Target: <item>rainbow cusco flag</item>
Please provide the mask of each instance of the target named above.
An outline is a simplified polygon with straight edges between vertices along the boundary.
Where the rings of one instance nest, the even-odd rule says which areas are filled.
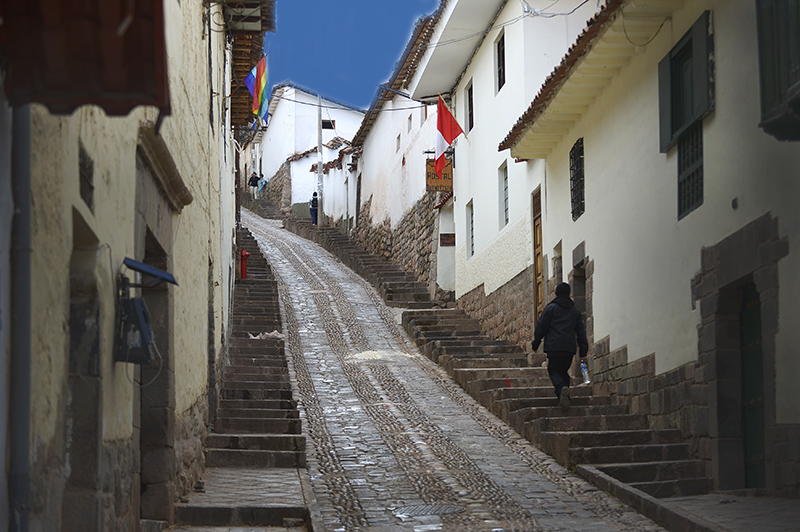
[[[253,97],[253,112],[264,120],[268,109],[267,100],[267,88],[268,84],[267,67],[267,58],[265,55],[245,78],[244,82]]]

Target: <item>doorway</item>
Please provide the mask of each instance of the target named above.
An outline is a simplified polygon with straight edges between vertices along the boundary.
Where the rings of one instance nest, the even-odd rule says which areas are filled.
[[[716,467],[718,474],[720,490],[755,488],[766,488],[766,466],[764,364],[762,346],[761,300],[753,278],[749,278],[721,290],[718,310],[716,314],[717,330],[717,454]]]

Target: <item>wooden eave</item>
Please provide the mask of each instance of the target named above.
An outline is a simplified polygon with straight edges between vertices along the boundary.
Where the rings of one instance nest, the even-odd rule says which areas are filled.
[[[266,31],[276,31],[275,18],[275,0],[226,0],[221,2],[226,13],[226,20],[234,21],[225,28],[232,41],[232,93],[230,99],[231,124],[237,133],[242,132],[251,125],[255,117],[252,111],[253,98],[243,82],[245,78],[261,59],[263,55],[263,36]],[[247,23],[258,28],[249,31],[236,28],[238,22]]]
[[[546,158],[585,114],[589,111],[596,100],[635,54],[654,38],[666,19],[683,6],[685,0],[610,0],[587,25],[560,64],[547,79],[534,100],[499,146],[500,151],[510,149],[511,156],[517,159],[535,159]]]

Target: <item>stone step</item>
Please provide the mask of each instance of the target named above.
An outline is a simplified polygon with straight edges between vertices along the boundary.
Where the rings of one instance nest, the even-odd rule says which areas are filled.
[[[417,345],[422,348],[427,344],[439,340],[444,340],[464,338],[467,339],[484,339],[489,338],[478,329],[464,329],[460,330],[447,329],[439,331],[420,331],[416,330],[411,334],[412,338]]]
[[[223,388],[221,392],[222,398],[228,400],[273,400],[277,399],[292,400],[292,391],[289,387],[281,389],[266,389],[262,388],[250,389],[233,389]]]
[[[272,434],[301,434],[301,420],[297,418],[266,418],[262,419],[240,418],[218,418],[215,424],[215,432],[219,434],[229,433]]]
[[[474,380],[485,379],[527,378],[536,377],[543,380],[544,385],[551,383],[546,369],[534,367],[476,367],[472,368],[453,368],[453,377],[459,382],[468,382]]]
[[[494,344],[479,346],[469,346],[439,347],[435,348],[428,353],[426,349],[425,355],[434,362],[439,363],[442,358],[449,355],[455,358],[465,358],[485,356],[496,356],[506,354],[521,354],[523,351],[519,346],[515,345],[502,344],[498,345]]]
[[[231,336],[229,340],[231,347],[239,347],[269,349],[279,348],[284,349],[284,338],[270,337],[259,339],[253,339],[246,336],[244,337],[237,337]]]
[[[207,438],[207,448],[212,449],[245,450],[269,450],[292,451],[305,451],[306,447],[305,436],[296,434],[218,434],[209,434]]]
[[[499,388],[522,387],[532,387],[542,382],[541,377],[534,377],[507,378],[489,379],[479,379],[470,381],[462,386],[473,398],[479,398],[482,391],[489,389]]]
[[[430,294],[426,291],[428,290],[422,291],[392,290],[383,293],[383,296],[387,303],[414,302],[422,302],[430,300]]]
[[[512,354],[511,356],[505,357],[467,358],[460,358],[452,359],[451,366],[452,370],[461,369],[476,369],[509,368],[528,368],[528,358],[526,355]],[[441,356],[439,362],[444,362]]]
[[[297,409],[297,402],[294,400],[280,399],[249,400],[245,399],[223,399],[219,401],[218,408],[221,409]]]
[[[578,463],[598,464],[611,463],[686,460],[690,457],[688,443],[671,443],[670,444],[632,445],[602,446],[574,448],[569,450],[570,460],[573,464]]]
[[[265,358],[259,360],[260,364],[256,365],[248,364],[231,364],[225,368],[226,375],[236,374],[237,375],[243,375],[247,374],[252,375],[288,374],[288,368],[285,360]]]
[[[535,420],[526,424],[525,437],[539,445],[542,450],[555,458],[558,462],[567,467],[571,467],[578,463],[599,463],[593,462],[577,461],[579,454],[574,452],[580,448],[650,446],[660,446],[680,443],[681,439],[680,431],[672,429],[664,430],[624,430],[604,431],[540,432],[533,430],[539,420]],[[620,463],[626,460],[615,460]]]
[[[532,410],[531,419],[550,415],[554,416],[573,415],[584,411],[571,409],[567,412],[561,411],[558,398],[555,397],[553,388],[549,387],[550,394],[546,396],[534,397],[525,394],[520,397],[503,397],[503,392],[516,389],[497,389],[482,391],[479,399],[482,404],[486,404],[495,415],[504,419],[512,412],[523,410]],[[573,407],[581,408],[613,406],[622,409],[613,413],[627,413],[629,408],[625,405],[613,405],[611,396],[599,396],[587,394],[579,395],[572,394],[571,403]],[[571,388],[571,392],[583,389],[588,392],[588,387]],[[605,410],[598,410],[598,415],[604,415]]]
[[[509,353],[522,354],[522,349],[503,340],[494,340],[484,336],[482,337],[474,336],[469,338],[455,339],[439,339],[426,343],[421,347],[421,351],[428,357],[436,356],[440,357],[449,354],[494,354]],[[492,349],[484,349],[488,347]]]
[[[470,318],[464,318],[462,319],[450,319],[432,320],[428,323],[418,323],[412,322],[407,326],[407,330],[413,330],[415,335],[431,332],[442,331],[477,331],[480,335],[481,327],[479,322]]]
[[[607,474],[625,483],[639,483],[669,481],[683,479],[706,478],[706,462],[699,460],[674,460],[672,461],[656,461],[650,462],[606,464],[598,465],[597,468]]]
[[[545,399],[557,401],[553,387],[549,382],[546,386],[500,388],[486,391],[481,393],[481,402],[485,398],[492,402],[510,399]],[[570,389],[573,402],[578,398],[592,396],[592,390],[591,386],[582,386],[572,386]]]
[[[223,383],[223,394],[230,392],[247,391],[255,393],[258,392],[285,390],[291,391],[291,382],[287,379],[282,379],[268,382],[256,381],[227,381]],[[261,397],[251,397],[254,398],[263,398]],[[231,397],[235,398],[239,397]]]
[[[299,414],[298,410],[289,408],[290,409],[241,408],[219,408],[217,414],[217,419],[231,419],[235,418],[244,419],[280,419],[299,418]]]
[[[504,360],[510,360],[511,367],[519,367],[512,365],[522,361],[521,359],[527,359],[527,354],[517,353],[475,353],[471,354],[454,354],[441,355],[438,359],[438,363],[448,374],[452,375],[453,370],[461,366],[462,363],[468,367],[472,362],[479,363],[482,361],[495,361],[499,365],[496,367],[504,367]]]
[[[503,405],[491,405],[492,412],[500,418],[504,420],[516,430],[521,433],[525,433],[527,423],[540,418],[558,418],[572,416],[580,417],[603,416],[615,416],[626,415],[628,411],[627,405],[616,405],[612,404],[604,405],[580,405],[581,402],[588,403],[591,398],[587,397],[573,400],[571,408],[566,412],[562,410],[558,404],[558,398],[547,399],[552,402],[552,406],[535,408],[519,408],[512,410],[507,410],[502,407],[507,406],[507,402]]]
[[[421,309],[430,308],[434,305],[433,301],[390,301],[385,302],[387,306],[395,308],[414,309]]]
[[[241,368],[248,367],[252,368],[273,367],[286,367],[287,362],[285,358],[274,355],[263,354],[259,355],[249,355],[243,354],[241,355],[234,355],[229,357],[230,364],[227,369],[232,367]]]
[[[555,417],[541,417],[533,420],[531,429],[541,432],[558,432],[617,431],[621,433],[642,430],[649,430],[648,416],[640,414],[623,414],[604,416],[600,415],[578,416],[574,415]]]
[[[206,467],[235,467],[258,468],[306,468],[306,453],[302,451],[274,450],[244,450],[222,449],[206,449]]]
[[[237,388],[244,384],[246,388],[253,384],[257,384],[266,387],[279,387],[279,383],[286,382],[289,380],[288,371],[280,373],[264,374],[242,373],[226,373],[224,381],[224,387],[229,388]]]
[[[414,311],[407,311],[402,314],[402,323],[404,327],[414,320],[446,318],[463,317],[467,316],[463,309],[430,309],[432,310]]]
[[[631,487],[638,489],[656,498],[682,497],[710,493],[714,488],[714,483],[712,478],[691,478],[670,480],[666,481],[644,482],[630,483]]]

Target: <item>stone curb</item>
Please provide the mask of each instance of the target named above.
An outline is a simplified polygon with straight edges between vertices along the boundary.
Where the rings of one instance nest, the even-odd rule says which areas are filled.
[[[313,491],[310,480],[308,469],[298,469],[303,497],[306,502],[307,511],[306,522],[306,526],[309,532],[325,532],[326,528],[323,521],[319,506]]]
[[[697,516],[676,508],[670,508],[657,499],[642,491],[632,487],[604,473],[595,467],[588,465],[576,465],[576,471],[579,476],[637,510],[641,514],[651,519],[671,532],[730,532],[730,530],[705,520]]]

